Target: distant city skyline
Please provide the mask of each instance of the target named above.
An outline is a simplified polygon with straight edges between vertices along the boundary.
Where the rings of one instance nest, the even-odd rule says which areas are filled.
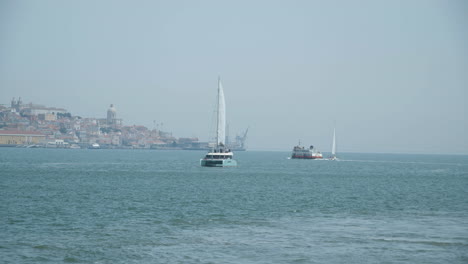
[[[125,125],[141,124],[151,128],[156,124],[164,123],[164,129],[179,137],[197,136],[202,140],[208,140],[215,101],[218,74],[223,82],[231,137],[250,127],[247,143],[249,150],[290,150],[300,140],[305,145],[313,145],[323,152],[331,151],[333,129],[336,125],[338,152],[437,153],[468,154],[468,111],[466,106],[468,97],[468,3],[464,1],[422,1],[253,1],[168,1],[11,1],[0,1],[0,103],[8,105],[12,97],[22,97],[24,103],[30,102],[66,109],[74,115],[105,118],[110,104],[114,104]]]
[[[0,106],[0,147],[49,148],[78,149],[82,148],[101,149],[147,149],[170,150],[208,150],[215,144],[213,140],[202,141],[197,137],[175,137],[172,132],[164,130],[163,123],[156,124],[154,120],[154,126],[149,128],[143,125],[123,125],[122,119],[118,117],[116,108],[111,103],[104,118],[98,116],[86,117],[78,116],[63,108],[51,107],[31,102],[26,104],[20,98],[12,98],[9,106]],[[247,131],[242,135],[228,138],[223,136],[224,147],[236,151],[246,151],[245,142]]]

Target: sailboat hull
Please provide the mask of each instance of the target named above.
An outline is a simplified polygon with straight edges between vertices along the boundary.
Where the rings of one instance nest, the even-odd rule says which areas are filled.
[[[204,167],[233,167],[237,166],[237,161],[232,159],[201,159],[200,161],[200,165]]]

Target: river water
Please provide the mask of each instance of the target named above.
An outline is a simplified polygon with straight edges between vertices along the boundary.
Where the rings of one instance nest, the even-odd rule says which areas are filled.
[[[251,151],[234,153],[240,166],[233,168],[205,168],[198,165],[205,152],[196,151],[104,150],[38,149],[1,148],[0,153],[0,262],[5,263],[468,263],[468,156],[342,153],[340,161],[288,160],[289,152],[259,152]]]

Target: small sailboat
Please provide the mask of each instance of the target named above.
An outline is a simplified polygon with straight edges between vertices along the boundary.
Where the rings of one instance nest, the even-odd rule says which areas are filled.
[[[335,129],[334,127],[333,137],[332,146],[331,157],[330,155],[329,160],[338,160],[338,158],[336,156],[336,142]]]
[[[200,165],[206,167],[224,167],[237,166],[237,161],[233,159],[233,153],[230,149],[226,148],[226,109],[225,104],[224,93],[220,78],[218,78],[218,89],[217,112],[217,117],[216,142],[215,147],[208,152],[203,159],[200,160]]]

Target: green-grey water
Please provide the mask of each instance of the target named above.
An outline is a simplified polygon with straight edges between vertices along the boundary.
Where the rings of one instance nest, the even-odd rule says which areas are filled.
[[[339,161],[288,160],[289,152],[235,152],[239,165],[235,168],[204,168],[199,166],[199,160],[205,152],[189,151],[32,149],[4,148],[0,150],[0,263],[468,263],[468,156],[373,154],[342,153]]]

